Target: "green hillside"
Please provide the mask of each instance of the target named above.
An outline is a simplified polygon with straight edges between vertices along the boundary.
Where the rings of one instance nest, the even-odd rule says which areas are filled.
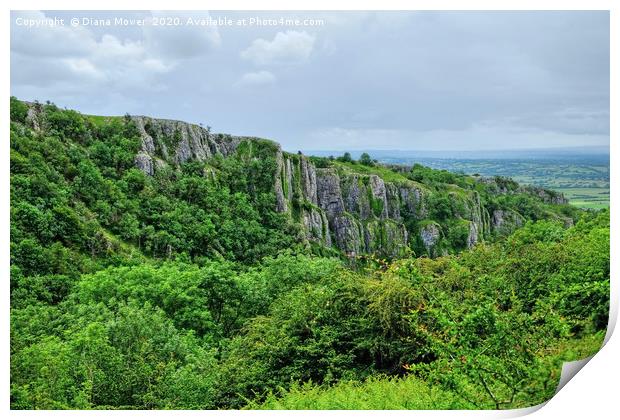
[[[523,187],[508,178],[483,179],[415,166],[410,171],[360,160],[317,158],[282,152],[276,142],[218,134],[186,123],[129,116],[109,117],[88,116],[50,104],[28,104],[11,97],[11,409],[56,409],[407,408],[513,408],[535,405],[549,398],[557,385],[560,362],[590,355],[598,349],[606,328],[609,299],[609,211],[583,211],[571,206],[555,191]]]

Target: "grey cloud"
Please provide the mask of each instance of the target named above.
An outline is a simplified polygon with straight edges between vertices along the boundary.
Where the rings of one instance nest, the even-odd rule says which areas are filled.
[[[216,26],[206,26],[198,25],[194,26],[182,24],[178,26],[171,26],[161,25],[144,27],[144,38],[148,48],[153,52],[159,56],[174,59],[185,59],[198,56],[220,46],[221,42],[221,38],[218,30]],[[164,19],[164,24],[167,17],[178,18],[180,22],[186,22],[188,18],[198,21],[202,19],[209,19],[211,15],[207,12],[184,12],[171,13],[165,12],[152,12],[152,17],[156,19]]]
[[[44,27],[34,28],[12,27],[12,84],[16,87],[22,84],[49,89],[60,83],[56,88],[62,87],[69,82],[80,90],[94,90],[155,88],[161,85],[155,80],[156,76],[169,71],[177,64],[170,60],[164,61],[147,46],[143,40],[120,39],[114,34],[104,33],[99,37],[87,28],[80,27]],[[32,18],[43,18],[47,15],[36,11]]]
[[[560,12],[240,12],[212,11],[209,15],[234,18],[263,17],[321,18],[326,22],[323,26],[297,28],[277,27],[190,27],[162,30],[113,27],[31,31],[11,25],[11,92],[20,98],[52,101],[90,113],[137,113],[206,123],[218,131],[274,138],[289,150],[326,148],[459,149],[500,149],[520,147],[609,144],[609,13],[586,11]],[[91,16],[151,16],[150,12],[79,12]],[[155,16],[201,16],[200,12],[154,12]],[[44,12],[48,15],[73,16],[76,12]]]

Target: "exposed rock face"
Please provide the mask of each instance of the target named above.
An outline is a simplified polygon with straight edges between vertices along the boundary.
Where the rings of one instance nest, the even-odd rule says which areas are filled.
[[[153,118],[141,116],[133,116],[132,119],[142,136],[142,145],[139,159],[136,157],[136,165],[147,174],[153,175],[153,159],[159,158],[166,162],[178,165],[191,159],[202,161],[218,153],[227,156],[233,153],[244,138],[220,134],[211,134],[209,130],[194,124],[179,121]]]
[[[147,175],[151,176],[154,174],[153,163],[153,159],[149,155],[142,151],[140,151],[136,156],[134,160],[136,167]]]
[[[318,169],[317,174],[317,193],[319,207],[326,212],[330,230],[333,234],[336,245],[350,254],[362,252],[382,254],[392,256],[404,255],[408,248],[408,232],[402,222],[401,213],[401,190],[408,194],[413,191],[419,192],[405,197],[413,212],[419,212],[421,192],[412,186],[400,188],[396,185],[387,183],[377,175],[339,174],[333,169]]]
[[[395,256],[405,255],[408,250],[409,233],[404,224],[403,214],[409,217],[420,217],[425,214],[424,193],[414,182],[397,184],[386,182],[379,176],[353,173],[339,173],[335,167],[318,168],[306,157],[300,154],[292,155],[278,150],[276,158],[277,166],[275,189],[277,211],[287,213],[301,224],[307,240],[318,242],[327,246],[333,245],[350,255],[361,253],[377,253],[382,255]]]
[[[348,177],[340,178],[340,181],[342,185],[343,194],[343,198],[346,209],[349,213],[355,214],[364,221],[371,216],[371,209],[369,196],[366,190],[366,188],[360,176],[354,174]]]
[[[479,240],[479,233],[478,235],[479,229],[478,224],[472,221],[469,224],[469,233],[467,239],[467,246],[468,248],[472,248]]]
[[[488,211],[481,205],[480,196],[478,192],[474,191],[471,195],[471,203],[468,207],[468,214],[464,217],[470,221],[470,225],[469,234],[467,240],[467,247],[470,248],[480,241],[480,239],[489,234]]]
[[[493,210],[491,221],[491,225],[494,232],[498,235],[508,235],[518,228],[524,224],[524,218],[516,212],[509,210],[498,210]]]
[[[427,211],[424,202],[422,198],[422,192],[419,188],[415,187],[400,187],[399,190],[402,206],[405,215],[416,218],[422,219],[427,216]]]
[[[560,205],[569,203],[562,193],[544,188],[530,185],[520,185],[510,179],[501,177],[495,178],[479,177],[478,182],[484,183],[492,187],[497,194],[512,194],[525,193],[538,196],[544,203]]]
[[[398,221],[402,220],[400,208],[401,208],[401,198],[399,189],[396,185],[388,183],[386,186],[386,191],[387,207],[386,205],[387,213],[387,217],[394,220]]]
[[[288,194],[285,196],[283,184],[287,179],[286,168],[281,151],[279,150],[276,156],[276,171],[275,182],[274,186],[276,198],[276,210],[279,212],[284,212],[288,211]]]
[[[340,184],[340,179],[337,173],[332,169],[322,169],[317,178],[317,189],[318,203],[322,209],[326,212],[329,219],[331,220],[344,213],[344,204]]]
[[[351,256],[358,254],[364,250],[363,243],[363,229],[360,223],[353,217],[347,214],[343,214],[332,217],[330,221],[330,227],[334,234],[336,246],[343,251]]]
[[[388,213],[387,194],[385,184],[383,180],[376,175],[370,175],[370,188],[373,200],[372,208],[375,216],[384,219],[388,217]]]
[[[302,222],[307,239],[321,243],[327,246],[331,246],[332,244],[331,237],[329,233],[329,228],[327,219],[324,212],[317,208],[311,208],[309,209],[304,209],[302,215]]]
[[[355,255],[363,251],[364,247],[363,240],[363,229],[360,222],[350,214],[346,213],[343,198],[340,182],[340,178],[334,169],[320,169],[317,175],[317,194],[319,207],[324,211],[329,222],[329,229],[333,233],[336,246],[343,251],[351,255]]]
[[[278,212],[290,214],[292,219],[300,224],[306,240],[316,242],[326,246],[335,246],[347,254],[374,253],[395,257],[407,254],[410,236],[417,236],[431,257],[444,252],[440,249],[441,225],[431,220],[426,220],[429,214],[428,191],[421,185],[412,181],[387,182],[379,176],[337,171],[335,167],[318,168],[303,154],[292,155],[281,150],[280,146],[274,143],[276,170],[274,178],[275,208]],[[242,141],[253,139],[212,133],[202,127],[178,121],[153,119],[146,117],[132,117],[142,136],[142,148],[135,158],[135,165],[146,174],[151,175],[169,164],[178,165],[189,160],[203,161],[217,154],[225,157],[234,153]],[[470,248],[490,235],[508,235],[525,221],[518,213],[508,210],[495,210],[491,216],[481,203],[479,194],[475,191],[450,193],[451,200],[459,203],[459,216],[469,227],[465,245]],[[544,202],[559,204],[567,202],[561,194],[535,187],[522,187],[511,181],[482,178],[478,181],[488,183],[499,194],[509,194],[526,191],[537,196]],[[406,230],[412,221],[421,223],[421,227],[412,232]],[[33,125],[37,122],[33,113]]]
[[[27,112],[26,119],[26,124],[30,125],[37,132],[41,130],[41,105],[37,104],[30,104]]]
[[[455,248],[470,247],[485,239],[510,234],[526,220],[517,212],[508,208],[496,209],[490,215],[476,190],[448,184],[439,194],[426,184],[413,181],[405,176],[390,176],[388,181],[367,168],[358,172],[355,165],[328,164],[299,154],[293,155],[282,151],[277,143],[262,139],[215,134],[200,126],[179,121],[133,116],[132,120],[141,136],[142,144],[134,159],[136,167],[149,176],[191,160],[205,161],[216,155],[225,157],[233,155],[244,162],[264,158],[269,159],[268,171],[273,171],[273,192],[275,196],[274,210],[288,215],[288,220],[300,226],[305,240],[336,247],[351,255],[359,253],[374,253],[395,257],[406,255],[410,244],[418,250],[423,247],[432,256],[445,253],[452,244]],[[478,182],[486,183],[485,192],[492,194],[528,194],[548,204],[564,204],[568,201],[559,193],[539,187],[522,186],[507,178],[478,178]],[[45,131],[48,124],[43,106],[36,103],[30,103],[25,123],[36,131]],[[204,177],[217,180],[217,170],[209,165],[204,165]],[[570,226],[573,220],[558,213],[555,218]],[[407,173],[410,168],[392,165],[393,171]],[[449,214],[452,219],[446,221],[442,214]],[[447,205],[444,197],[447,192],[449,200]],[[313,162],[327,167],[317,167]],[[260,188],[268,188],[262,182]],[[272,157],[276,164],[272,167]],[[448,245],[448,239],[454,242]]]
[[[334,167],[318,168],[306,157],[300,154],[292,155],[278,150],[275,190],[277,211],[288,213],[301,224],[307,240],[317,242],[327,246],[333,245],[348,254],[371,253],[395,257],[407,254],[411,235],[420,235],[425,248],[429,249],[429,255],[439,255],[442,251],[438,248],[441,231],[439,224],[432,222],[419,231],[409,232],[405,225],[405,221],[422,221],[428,216],[427,192],[418,184],[412,181],[388,182],[374,174],[368,175],[339,171]],[[469,223],[469,231],[466,241],[468,248],[482,240],[490,230],[488,214],[481,204],[479,194],[474,191],[467,196],[453,198],[463,201],[463,213],[459,216]]]
[[[293,183],[293,176],[292,167],[290,159],[287,159],[284,164],[285,165],[284,170],[285,170],[284,179],[286,184],[284,185],[288,185],[291,186]],[[293,190],[292,188],[288,188],[286,192],[286,198],[288,202],[291,202],[293,197]]]
[[[301,180],[302,192],[305,199],[314,205],[318,204],[316,170],[314,166],[308,160],[304,155],[300,155],[300,164]],[[290,164],[290,160],[286,161]]]
[[[432,222],[423,226],[420,230],[420,236],[423,244],[427,251],[430,256],[437,256],[436,247],[440,238],[440,229],[438,223]]]

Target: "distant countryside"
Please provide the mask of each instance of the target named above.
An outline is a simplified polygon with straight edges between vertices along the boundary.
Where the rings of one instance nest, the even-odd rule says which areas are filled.
[[[609,155],[605,153],[582,153],[575,151],[554,153],[548,151],[535,153],[529,156],[526,152],[507,152],[505,157],[496,154],[492,157],[475,157],[466,153],[464,158],[448,157],[440,157],[438,152],[422,152],[418,155],[402,152],[370,151],[371,156],[383,163],[412,165],[418,163],[433,168],[474,175],[510,177],[520,183],[545,187],[562,192],[571,204],[583,208],[600,209],[609,207],[609,198],[610,194],[609,183],[610,172],[609,165]],[[320,156],[328,152],[318,152]]]

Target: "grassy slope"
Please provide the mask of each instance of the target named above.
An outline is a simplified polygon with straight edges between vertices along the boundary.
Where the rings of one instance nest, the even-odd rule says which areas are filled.
[[[101,127],[110,122],[115,121],[121,121],[123,117],[119,116],[106,116],[92,115],[88,115],[82,114],[86,119],[92,122],[95,126],[100,127]]]
[[[386,167],[378,165],[372,167],[360,164],[356,162],[346,162],[332,161],[331,164],[339,170],[345,173],[368,175],[377,175],[387,182],[405,182],[409,183],[413,182],[403,175]]]

